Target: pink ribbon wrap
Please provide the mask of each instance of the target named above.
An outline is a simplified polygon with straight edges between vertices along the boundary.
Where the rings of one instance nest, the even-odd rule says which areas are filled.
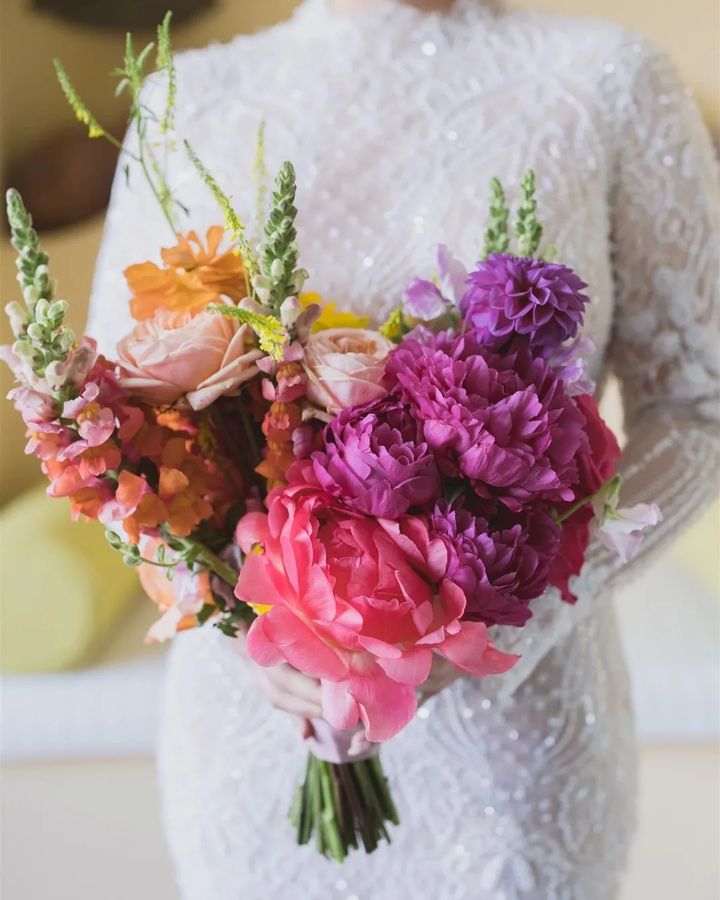
[[[366,739],[364,726],[360,725],[348,730],[338,730],[331,727],[324,719],[311,719],[314,735],[307,740],[310,750],[319,759],[335,764],[344,764],[362,761],[377,756],[380,748],[380,744],[371,742]]]

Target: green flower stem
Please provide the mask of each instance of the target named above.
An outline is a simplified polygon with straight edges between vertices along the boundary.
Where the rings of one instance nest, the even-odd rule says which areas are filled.
[[[260,464],[263,458],[262,453],[258,444],[256,436],[253,429],[253,424],[245,405],[240,403],[240,415],[244,431],[250,447],[253,458],[253,462],[255,466]]]
[[[609,488],[613,490],[617,496],[620,487],[621,477],[618,473],[608,479],[599,487],[597,491],[578,500],[561,514],[554,512],[553,517],[556,523],[560,525],[567,521],[579,510],[588,504],[593,502],[608,491]]]
[[[235,462],[242,471],[249,482],[254,482],[264,488],[265,481],[255,472],[255,468],[262,460],[262,455],[256,439],[252,429],[252,424],[241,397],[238,408],[244,432],[248,440],[252,457],[249,464],[247,456],[243,448],[238,446],[234,439],[228,426],[226,418],[216,403],[213,407],[210,414],[210,420],[216,433],[222,442],[223,448],[231,459]]]
[[[190,538],[180,538],[166,531],[165,536],[170,544],[178,546],[184,551],[190,551],[196,560],[228,584],[234,588],[237,583],[238,573],[235,569],[203,544]]]
[[[370,758],[367,762],[369,771],[372,777],[375,787],[377,796],[380,801],[382,810],[383,817],[395,825],[399,825],[399,817],[389,789],[389,785],[378,756]]]
[[[323,804],[322,822],[324,826],[326,843],[333,858],[340,862],[344,860],[346,853],[339,831],[336,815],[336,802],[333,792],[330,774],[330,762],[319,760],[319,770]]]

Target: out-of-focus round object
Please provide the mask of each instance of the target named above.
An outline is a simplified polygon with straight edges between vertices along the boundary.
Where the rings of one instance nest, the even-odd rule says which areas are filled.
[[[3,672],[21,673],[57,671],[83,664],[113,631],[118,621],[141,593],[135,570],[124,566],[119,554],[107,545],[101,526],[93,522],[71,523],[67,502],[47,498],[42,487],[30,490],[0,511],[0,529],[2,572],[0,583],[0,663]]]
[[[31,150],[9,164],[5,174],[6,187],[14,187],[20,192],[38,230],[47,230],[73,224],[91,216],[105,208],[108,202],[118,154],[117,150],[105,139],[88,140],[85,130],[79,127],[61,130],[44,139]]]
[[[190,18],[214,5],[212,0],[165,0],[34,0],[33,6],[39,10],[51,12],[68,21],[106,28],[126,30],[154,29],[170,7],[173,12],[173,20],[176,24]]]

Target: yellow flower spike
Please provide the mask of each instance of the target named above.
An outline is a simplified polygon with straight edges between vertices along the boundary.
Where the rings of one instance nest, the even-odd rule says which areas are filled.
[[[366,316],[359,316],[349,311],[337,311],[335,302],[326,303],[318,293],[307,292],[300,295],[299,299],[303,309],[312,304],[318,304],[321,309],[320,315],[313,324],[312,331],[316,332],[333,328],[366,328],[371,320]]]

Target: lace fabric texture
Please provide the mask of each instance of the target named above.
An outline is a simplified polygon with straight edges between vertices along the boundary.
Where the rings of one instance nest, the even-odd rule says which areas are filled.
[[[289,22],[260,34],[179,56],[177,126],[250,223],[256,194],[250,177],[257,125],[265,120],[271,169],[289,157],[298,169],[299,236],[303,263],[313,275],[307,288],[380,319],[394,306],[410,277],[432,275],[433,244],[444,241],[469,265],[479,255],[490,176],[501,176],[513,202],[524,170],[535,168],[546,235],[591,286],[585,329],[599,348],[589,367],[600,383],[613,370],[623,385],[627,435],[622,503],[658,502],[665,516],[638,559],[624,569],[598,543],[576,583],[577,605],[563,604],[553,590],[537,600],[529,626],[495,637],[524,658],[507,677],[482,680],[462,679],[428,704],[414,724],[382,751],[404,819],[392,846],[339,868],[294,845],[284,813],[305,755],[291,723],[266,705],[230,641],[209,629],[180,637],[172,649],[160,760],[168,830],[183,896],[195,900],[308,897],[383,900],[429,898],[606,900],[614,895],[632,827],[633,751],[625,669],[612,615],[611,586],[646,564],[714,494],[717,482],[717,250],[719,197],[716,161],[694,105],[663,53],[615,25],[512,11],[473,0],[458,0],[448,14],[426,14],[390,1],[345,16],[334,11],[331,0],[307,0]],[[107,354],[130,325],[122,269],[153,255],[173,238],[140,179],[118,173],[95,281],[89,328]],[[221,216],[181,151],[170,160],[170,180],[199,232]],[[160,87],[148,86],[149,105],[161,103]]]

